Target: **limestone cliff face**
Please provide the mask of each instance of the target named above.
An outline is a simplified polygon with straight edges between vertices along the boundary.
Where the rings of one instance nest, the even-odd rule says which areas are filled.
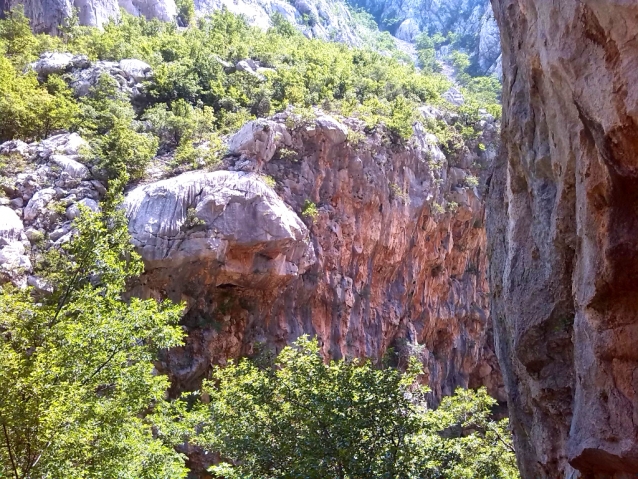
[[[503,400],[504,392],[492,347],[486,276],[484,212],[480,191],[467,176],[480,173],[494,155],[495,125],[484,119],[482,136],[456,155],[446,158],[437,147],[435,138],[420,129],[407,146],[394,143],[383,128],[367,136],[358,122],[349,119],[345,124],[325,116],[295,127],[284,114],[272,119],[249,123],[229,141],[232,155],[226,159],[226,171],[204,174],[192,173],[139,187],[127,195],[127,210],[131,220],[131,233],[145,261],[147,270],[132,293],[187,302],[184,324],[188,331],[187,346],[167,352],[161,367],[170,374],[176,389],[195,388],[211,367],[230,358],[256,354],[262,349],[278,350],[302,334],[318,335],[326,357],[370,357],[378,361],[393,347],[392,359],[400,362],[415,353],[424,361],[434,400],[460,386],[487,385],[491,393]],[[316,205],[316,215],[308,214],[310,202]],[[478,141],[490,146],[485,151],[478,147]]]
[[[102,27],[108,21],[119,17],[120,8],[133,15],[138,16],[142,15],[149,19],[154,18],[164,21],[173,21],[178,13],[174,0],[0,0],[0,17],[5,12],[19,5],[23,6],[25,14],[30,20],[32,29],[38,33],[56,33],[62,24],[77,11],[79,25]]]
[[[638,290],[638,216],[638,5],[635,1],[571,0],[552,2],[525,0],[492,0],[501,31],[503,48],[504,90],[503,153],[494,170],[490,183],[488,227],[491,284],[496,342],[510,401],[510,412],[523,478],[627,478],[638,472]]]

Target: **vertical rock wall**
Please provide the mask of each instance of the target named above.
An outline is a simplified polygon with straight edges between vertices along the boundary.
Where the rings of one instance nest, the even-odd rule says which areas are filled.
[[[30,19],[32,30],[38,33],[57,33],[60,26],[77,11],[79,25],[102,27],[110,20],[119,18],[121,8],[130,14],[137,16],[142,15],[149,19],[156,18],[162,21],[173,21],[178,13],[174,0],[0,0],[0,19],[4,13],[20,5],[23,7],[25,15]]]
[[[434,401],[458,387],[486,385],[491,394],[503,401],[504,391],[493,348],[489,318],[482,186],[475,183],[493,157],[497,130],[493,120],[481,120],[482,135],[460,151],[446,158],[436,144],[436,138],[420,128],[408,144],[396,144],[382,127],[366,135],[357,120],[348,120],[348,127],[325,115],[303,126],[292,127],[285,114],[274,120],[250,122],[231,139],[225,177],[219,172],[210,178],[194,173],[140,187],[126,195],[133,238],[147,265],[134,294],[187,302],[184,324],[189,333],[186,345],[167,352],[162,368],[170,373],[175,389],[195,388],[213,365],[241,356],[258,354],[261,348],[278,350],[304,333],[319,337],[325,357],[368,357],[379,360],[385,355],[400,363],[415,353],[423,362]],[[264,177],[275,189],[258,187]],[[289,212],[277,205],[280,198],[291,208]],[[306,225],[298,226],[297,214]]]
[[[629,478],[638,473],[638,35],[638,2],[626,0],[492,0],[503,46],[504,94],[503,150],[491,177],[488,210],[490,277],[497,348],[509,396],[511,420],[524,478]]]

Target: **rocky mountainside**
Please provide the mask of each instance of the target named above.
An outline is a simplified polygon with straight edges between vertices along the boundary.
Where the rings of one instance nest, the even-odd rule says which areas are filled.
[[[452,33],[458,36],[458,43],[472,56],[475,67],[481,73],[496,73],[499,68],[500,47],[498,30],[489,1],[483,0],[354,0],[354,4],[371,13],[379,24],[401,40],[412,42],[422,32],[432,35],[438,33],[444,35]]]
[[[509,411],[523,478],[629,478],[638,473],[638,336],[636,278],[638,267],[636,240],[638,121],[637,59],[638,7],[635,2],[589,0],[552,2],[525,0],[492,0],[503,39],[504,91],[503,152],[495,167],[490,186],[488,233],[490,244],[492,310],[499,356],[509,395]]]
[[[173,21],[177,15],[177,8],[173,0],[150,1],[146,0],[29,0],[0,0],[0,14],[20,5],[24,7],[25,14],[31,21],[32,29],[36,32],[56,33],[61,25],[77,11],[79,24],[87,26],[102,26],[110,20],[119,17],[120,8],[133,15],[159,19],[163,21]]]
[[[412,44],[421,32],[447,34],[452,33],[456,35],[458,45],[470,54],[475,72],[481,74],[500,74],[500,46],[498,32],[488,0],[412,0],[399,2],[394,0],[358,0],[352,3],[342,0],[331,1],[325,0],[194,0],[196,13],[201,16],[223,9],[245,17],[250,24],[266,29],[271,25],[271,16],[276,13],[280,14],[310,38],[318,38],[342,42],[352,46],[367,46],[386,51],[389,46],[409,54],[414,53]],[[6,11],[20,4],[24,6],[25,12],[30,19],[34,31],[55,33],[60,25],[77,10],[79,24],[91,26],[102,26],[110,19],[118,17],[120,8],[133,15],[159,19],[163,21],[175,21],[178,11],[174,0],[147,1],[142,0],[0,0],[0,12]],[[394,36],[383,37],[374,20]],[[359,7],[369,14],[356,14],[352,7]]]
[[[434,137],[416,123],[414,137],[404,146],[396,144],[382,127],[365,134],[361,120],[332,118],[317,110],[315,120],[305,120],[289,112],[248,123],[228,140],[229,151],[220,170],[209,172],[196,171],[157,181],[149,180],[127,192],[125,206],[134,243],[145,261],[146,271],[130,291],[133,295],[185,301],[188,309],[183,324],[189,333],[186,346],[166,352],[161,364],[172,380],[175,391],[197,387],[212,365],[271,348],[278,349],[302,334],[318,335],[326,357],[368,357],[402,363],[412,353],[423,359],[434,401],[458,387],[487,385],[491,394],[503,401],[505,394],[493,350],[487,299],[484,212],[482,196],[484,174],[496,153],[497,125],[487,113],[476,127],[482,134],[446,158]],[[31,272],[30,254],[67,240],[79,203],[94,209],[105,190],[100,178],[82,163],[81,150],[85,142],[76,134],[61,134],[31,145],[15,140],[0,146],[0,154],[25,164],[22,172],[3,181],[0,259],[5,280],[46,288]],[[451,115],[430,107],[422,109],[425,116],[454,123]],[[133,61],[123,60],[117,70]]]

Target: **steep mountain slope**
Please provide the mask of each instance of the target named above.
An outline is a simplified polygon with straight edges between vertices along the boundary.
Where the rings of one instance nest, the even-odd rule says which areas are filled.
[[[456,107],[443,99],[449,83],[441,74],[425,74],[393,58],[331,42],[307,39],[286,23],[264,33],[228,12],[219,12],[189,30],[128,17],[120,24],[104,31],[74,28],[60,47],[109,59],[92,61],[85,55],[46,52],[24,67],[22,55],[33,58],[54,39],[31,36],[24,18],[16,14],[7,24],[27,38],[0,38],[10,52],[18,45],[32,45],[12,60],[2,57],[3,93],[19,109],[0,104],[5,121],[0,133],[9,142],[2,144],[1,159],[4,220],[1,271],[13,283],[39,285],[31,270],[33,254],[67,240],[79,203],[95,208],[107,188],[125,188],[131,232],[148,269],[130,293],[187,303],[184,326],[190,333],[185,347],[166,353],[163,369],[172,376],[175,391],[195,388],[213,365],[234,357],[256,354],[261,347],[279,349],[303,333],[319,336],[326,357],[362,356],[404,363],[409,355],[417,355],[426,367],[435,402],[458,387],[486,385],[499,400],[505,396],[492,349],[487,303],[483,194],[485,174],[497,150],[498,121],[486,110],[495,107],[476,103]],[[20,139],[45,138],[27,145]],[[33,98],[50,109],[36,109]]]
[[[496,165],[490,184],[488,235],[490,242],[492,309],[499,354],[509,395],[509,407],[523,478],[629,478],[638,473],[638,323],[636,319],[637,226],[638,84],[637,57],[638,7],[634,1],[569,0],[557,2],[524,0],[493,0],[504,43],[504,100],[503,153]]]
[[[414,41],[417,35],[422,32],[432,35],[437,34],[447,35],[451,33],[457,37],[455,44],[468,51],[472,57],[476,71],[484,74],[488,72],[494,73],[497,68],[497,62],[500,56],[499,36],[489,1],[485,0],[354,0],[354,4],[363,8],[374,16],[380,26],[388,30],[401,40]]]
[[[413,57],[414,52],[412,44],[421,32],[429,34],[455,35],[454,46],[468,52],[471,56],[474,72],[480,74],[500,73],[500,45],[496,26],[488,0],[453,0],[437,1],[413,0],[402,2],[391,0],[362,0],[351,2],[344,0],[297,0],[290,2],[286,0],[194,0],[196,15],[203,16],[222,9],[244,17],[250,24],[265,29],[271,25],[271,15],[280,14],[308,37],[342,42],[352,46],[366,46],[388,53],[400,51]],[[7,11],[17,5],[23,5],[26,14],[31,20],[33,31],[55,33],[60,25],[77,10],[79,25],[102,26],[110,19],[118,18],[120,8],[133,15],[159,19],[163,21],[174,21],[178,13],[174,0],[147,1],[139,0],[0,0],[0,12]],[[352,7],[359,7],[365,11],[357,13]],[[382,26],[383,33],[378,29],[377,23]]]

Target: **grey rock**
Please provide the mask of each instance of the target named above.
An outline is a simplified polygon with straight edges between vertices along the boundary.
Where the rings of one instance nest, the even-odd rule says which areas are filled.
[[[8,280],[18,284],[24,283],[23,272],[31,270],[31,263],[29,257],[26,253],[25,244],[26,237],[24,233],[24,228],[22,222],[18,216],[11,208],[4,206],[0,206],[0,282]]]
[[[9,206],[14,209],[18,209],[23,207],[24,206],[24,202],[22,198],[20,197],[16,198],[15,198],[9,201]]]
[[[124,59],[119,62],[119,66],[122,71],[130,78],[137,82],[140,82],[149,78],[152,76],[152,70],[151,66],[144,62],[140,60],[134,59]]]
[[[343,143],[347,138],[348,132],[348,128],[343,124],[331,117],[326,115],[318,116],[315,122],[318,128],[322,129],[324,134],[336,145]]]
[[[289,144],[290,140],[290,135],[285,126],[279,123],[263,119],[259,119],[247,123],[235,134],[231,137],[228,144],[229,152],[234,155],[241,155],[256,160],[259,164],[270,161],[279,145]]]
[[[418,23],[414,18],[407,18],[401,23],[395,33],[396,37],[404,41],[413,42],[417,36],[421,33]]]
[[[76,185],[82,180],[90,178],[90,172],[88,168],[69,155],[54,155],[56,154],[50,156],[50,162],[58,166],[61,170],[59,180],[62,184],[62,186]]]
[[[143,16],[149,19],[156,19],[167,22],[174,21],[177,14],[177,8],[174,0],[119,0],[119,6],[125,10],[128,13],[135,16]]]
[[[129,220],[129,229],[133,241],[149,268],[185,269],[190,264],[198,270],[202,261],[219,265],[217,282],[247,283],[258,287],[262,282],[294,277],[303,273],[312,262],[313,255],[306,226],[280,198],[255,175],[237,172],[219,171],[210,173],[187,173],[174,178],[136,188],[127,195],[124,206]]]
[[[53,293],[53,285],[42,278],[37,276],[29,275],[27,278],[27,284],[32,287],[37,291],[43,293]]]
[[[267,77],[257,72],[258,67],[256,63],[252,60],[248,59],[249,60],[242,60],[238,62],[235,66],[236,70],[248,73],[256,77],[261,81],[265,81]]]
[[[57,228],[49,234],[49,239],[54,242],[55,242],[61,238],[69,233],[71,229],[70,224],[64,224]]]
[[[72,156],[77,156],[81,153],[82,149],[88,147],[88,143],[76,133],[62,133],[47,138],[39,143],[35,148],[40,159],[47,160],[53,154],[60,154]]]
[[[444,93],[443,93],[442,97],[447,101],[455,106],[459,106],[463,105],[465,101],[463,95],[456,87],[452,87]]]
[[[52,188],[45,188],[37,191],[29,201],[24,210],[24,220],[29,222],[35,220],[38,215],[42,214],[47,205],[56,197],[56,191]]]
[[[44,78],[52,74],[63,74],[77,68],[86,68],[91,64],[85,55],[75,55],[71,53],[51,52],[44,52],[38,60],[30,64],[30,66],[39,76]]]
[[[100,209],[98,204],[95,200],[88,198],[84,198],[79,201],[68,206],[66,210],[66,217],[70,220],[74,219],[80,215],[80,207],[77,205],[81,205],[85,207],[94,212],[98,212]]]
[[[30,156],[30,149],[29,145],[24,142],[20,140],[11,140],[0,144],[0,154],[8,156],[15,154],[17,154],[25,158]]]

